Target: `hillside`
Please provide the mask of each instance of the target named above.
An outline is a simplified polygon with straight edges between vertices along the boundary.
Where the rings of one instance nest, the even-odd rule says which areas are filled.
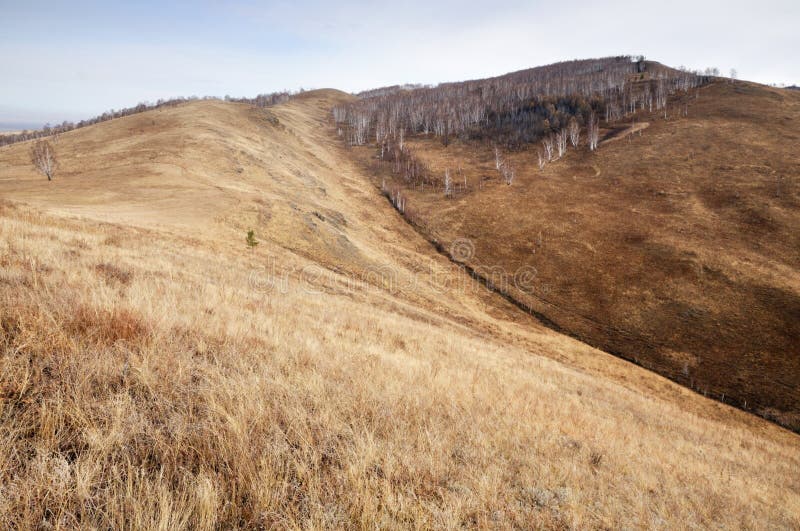
[[[206,100],[120,118],[62,134],[56,144],[62,167],[52,183],[32,172],[25,143],[0,148],[0,520],[2,527],[176,528],[545,527],[797,527],[800,523],[800,439],[778,426],[697,394],[644,369],[551,330],[479,284],[444,257],[394,210],[329,127],[330,109],[351,97],[331,90],[311,92],[269,109]],[[411,199],[437,235],[475,238],[477,259],[490,255],[515,264],[498,239],[483,239],[477,230],[490,202],[510,242],[518,242],[533,218],[505,219],[546,189],[555,195],[565,182],[605,187],[551,164],[545,177],[521,177],[513,187],[493,185],[444,204],[420,192]],[[597,213],[568,203],[558,225],[543,227],[544,256],[566,257],[586,243],[567,246],[568,215],[588,221]],[[636,143],[671,133],[669,123],[652,125]],[[776,286],[788,286],[793,273],[788,266],[771,270]],[[615,146],[598,152],[603,172],[613,172]],[[540,277],[557,286],[547,265],[535,262]],[[260,244],[249,250],[245,244],[246,230],[253,229]],[[450,233],[437,224],[455,222]],[[577,202],[585,188],[569,193]]]
[[[704,394],[756,413],[796,430],[800,429],[800,225],[800,162],[794,149],[800,134],[800,95],[744,82],[719,81],[669,99],[666,112],[644,110],[601,129],[597,152],[582,146],[540,169],[537,158],[537,143],[518,150],[500,149],[504,164],[516,171],[510,187],[496,167],[494,144],[464,140],[445,145],[428,135],[407,135],[405,145],[434,179],[428,186],[408,185],[385,164],[376,163],[375,148],[359,147],[352,151],[384,187],[402,190],[407,217],[446,252],[469,241],[468,256],[454,256],[485,277],[526,267],[535,268],[536,282],[530,290],[507,282],[504,291],[552,327],[653,370]],[[445,172],[451,172],[454,190],[451,198],[442,191]]]

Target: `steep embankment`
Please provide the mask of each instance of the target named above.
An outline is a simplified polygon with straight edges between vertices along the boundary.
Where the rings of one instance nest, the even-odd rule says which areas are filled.
[[[347,96],[322,90],[266,111],[235,104],[200,102],[115,120],[63,135],[57,145],[63,168],[52,183],[31,172],[24,144],[0,149],[0,406],[0,523],[5,527],[60,526],[174,528],[419,526],[428,527],[772,526],[797,527],[800,510],[798,437],[766,422],[698,396],[651,373],[541,327],[503,301],[473,285],[412,230],[378,194],[329,133],[326,122],[331,104]],[[248,250],[244,234],[252,227],[260,244]]]
[[[495,167],[495,155],[490,145],[455,143],[446,148],[434,139],[416,138],[405,140],[438,177],[448,168],[455,177],[456,198],[446,199],[441,189],[405,190],[407,208],[416,223],[445,249],[470,241],[467,264],[491,276],[496,269],[514,271],[525,266],[536,268],[536,281],[531,290],[508,284],[508,293],[574,336],[652,369],[699,392],[752,411],[797,430],[800,424],[800,161],[795,150],[800,134],[800,95],[747,83],[717,82],[669,103],[666,120],[663,113],[638,113],[634,122],[601,132],[601,149],[591,154],[585,147],[568,151],[566,157],[539,171],[535,149],[502,155],[517,171],[512,186],[505,185]],[[365,147],[355,151],[367,161],[374,153]],[[391,179],[389,169],[377,167],[386,178]],[[467,182],[466,194],[458,185]]]

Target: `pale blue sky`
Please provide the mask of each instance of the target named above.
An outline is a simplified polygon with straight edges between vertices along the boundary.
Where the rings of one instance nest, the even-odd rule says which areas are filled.
[[[561,2],[498,0],[491,2],[464,1],[358,2],[280,2],[234,1],[154,2],[0,0],[0,122],[57,122],[94,116],[106,110],[164,98],[195,95],[247,96],[284,89],[332,87],[352,91],[405,82],[431,83],[487,76],[567,59],[638,53],[674,66],[736,68],[741,78],[767,83],[800,83],[799,49],[800,1],[686,1],[650,2],[569,0]]]

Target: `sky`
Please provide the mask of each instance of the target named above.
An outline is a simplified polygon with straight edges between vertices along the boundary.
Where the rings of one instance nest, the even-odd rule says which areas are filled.
[[[564,60],[615,55],[642,55],[669,65],[703,69],[714,65],[726,74],[735,67],[741,80],[800,85],[800,0],[721,1],[713,0],[674,0],[658,2],[581,0],[545,1],[532,0],[456,1],[413,0],[408,2],[199,0],[195,1],[90,1],[0,0],[0,126],[33,125],[88,118],[110,110],[177,96],[247,96],[287,89],[332,87],[352,91],[406,83],[434,83],[485,77]]]

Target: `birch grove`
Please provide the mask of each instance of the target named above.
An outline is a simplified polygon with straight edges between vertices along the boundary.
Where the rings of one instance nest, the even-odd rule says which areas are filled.
[[[387,137],[402,145],[414,135],[433,135],[447,146],[453,139],[487,141],[513,149],[521,149],[550,135],[556,135],[553,141],[559,157],[567,151],[562,135],[575,147],[579,145],[582,126],[588,131],[589,115],[603,116],[608,124],[627,118],[639,111],[665,109],[669,95],[697,87],[709,80],[709,75],[674,69],[638,58],[624,56],[563,62],[487,79],[427,86],[397,86],[374,90],[360,94],[357,100],[334,108],[333,115],[336,125],[345,132],[346,141],[352,145],[363,145],[367,138],[375,138],[378,145]]]

